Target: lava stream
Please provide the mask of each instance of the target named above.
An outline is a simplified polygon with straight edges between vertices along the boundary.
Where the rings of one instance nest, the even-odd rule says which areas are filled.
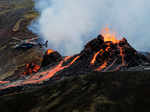
[[[110,41],[115,44],[118,43],[119,43],[119,41],[116,37],[116,33],[114,32],[111,33],[109,28],[107,27],[103,29],[101,33],[103,35],[104,39],[105,42]]]
[[[94,71],[100,71],[104,69],[107,65],[107,62],[105,60],[104,63]]]
[[[42,72],[38,73],[35,75],[26,80],[18,82],[16,80],[16,83],[12,83],[8,85],[3,87],[4,88],[0,88],[0,90],[5,89],[11,87],[21,86],[27,84],[34,84],[39,83],[43,81],[47,80],[51,78],[58,72],[64,69],[69,67],[74,63],[76,63],[74,62],[80,58],[80,56],[76,56],[70,63],[64,66],[63,67],[64,62],[68,61],[71,57],[72,56],[68,56],[63,59],[65,60],[60,61],[60,63],[53,68],[45,72]],[[10,83],[8,82],[0,81],[0,83],[3,83],[1,84],[6,83]]]
[[[5,84],[11,82],[9,81],[0,81],[0,84]]]
[[[100,52],[99,50],[94,56],[92,60],[91,59],[91,64],[94,64],[98,55]]]
[[[123,51],[123,48],[121,47],[119,47],[120,51],[120,55],[122,59],[122,65],[125,66],[125,55]]]

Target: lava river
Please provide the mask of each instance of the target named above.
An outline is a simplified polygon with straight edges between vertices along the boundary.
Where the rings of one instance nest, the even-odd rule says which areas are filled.
[[[4,86],[0,88],[0,90],[1,90],[12,87],[21,86],[28,84],[39,84],[43,82],[44,81],[48,80],[53,77],[56,73],[62,70],[71,66],[80,56],[75,56],[77,57],[73,58],[71,62],[66,65],[63,65],[64,63],[68,61],[68,60],[72,58],[71,56],[69,56],[65,57],[61,62],[60,60],[59,64],[52,68],[50,68],[50,69],[43,72],[40,72],[32,76],[31,76],[24,80],[19,80],[14,82],[6,81],[0,81],[0,84],[5,84]]]
[[[90,41],[80,53],[74,56],[68,56],[64,58],[62,58],[58,61],[58,64],[55,63],[55,65],[48,69],[43,72],[39,72],[33,75],[25,76],[25,79],[11,82],[12,81],[0,81],[0,90],[1,90],[12,87],[21,86],[31,84],[40,84],[50,79],[54,76],[58,77],[57,76],[56,74],[61,72],[61,73],[65,71],[70,73],[69,68],[71,68],[71,73],[73,73],[81,71],[83,72],[88,71],[95,71],[102,72],[111,71],[116,71],[123,67],[125,68],[129,67],[136,66],[142,63],[147,62],[147,59],[143,58],[143,56],[141,57],[134,48],[132,48],[125,38],[124,38],[120,40],[117,38],[116,33],[110,31],[109,28],[105,28],[97,38]],[[47,53],[48,56],[55,52],[52,50],[48,50]],[[46,59],[46,63],[49,61],[45,58],[43,59]],[[58,57],[55,54],[54,57]],[[49,58],[52,59],[54,62],[53,58]],[[38,67],[37,71],[40,67]]]

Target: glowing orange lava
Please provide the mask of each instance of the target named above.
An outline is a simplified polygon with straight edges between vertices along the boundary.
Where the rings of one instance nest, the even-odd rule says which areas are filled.
[[[35,64],[36,63],[31,62],[33,63],[27,64],[26,65],[26,69],[24,73],[22,74],[27,75],[31,75],[33,73],[37,73],[40,69],[41,67],[40,66]]]
[[[103,54],[106,52],[107,53],[111,52],[111,44],[113,44],[117,45],[117,47],[120,52],[120,54],[119,54],[121,58],[122,62],[122,64],[120,65],[124,66],[125,64],[125,55],[123,47],[120,46],[120,44],[121,40],[118,40],[116,36],[116,33],[115,32],[111,32],[109,28],[107,28],[107,27],[103,29],[101,35],[102,33],[103,38],[104,36],[104,41],[105,43],[104,44],[108,46],[104,49],[101,49],[97,52],[95,53],[90,63],[91,64],[93,65],[96,61],[98,55],[102,55],[100,56],[105,57]],[[108,62],[107,61],[106,59],[103,64],[99,67],[95,70],[97,71],[100,71],[104,69],[105,68],[104,72],[105,71],[112,67],[113,65],[117,60],[118,59],[114,60],[114,62],[106,68]],[[111,42],[113,43],[110,43]]]
[[[71,56],[69,56],[65,57],[61,62],[60,60],[59,64],[52,68],[46,71],[37,73],[37,74],[32,76],[25,80],[19,81],[21,82],[12,83],[8,85],[1,88],[0,89],[1,90],[11,87],[22,86],[26,84],[33,84],[42,83],[44,81],[48,80],[53,77],[56,73],[64,69],[69,67],[77,61],[80,57],[81,56],[77,56],[74,58],[73,59],[69,64],[65,65],[63,65],[64,63],[65,62],[72,58]],[[9,81],[0,81],[0,85],[1,84],[9,83]]]
[[[122,47],[118,47],[120,48],[120,55],[122,58],[122,65],[125,65],[125,56],[124,51]]]
[[[116,36],[116,33],[114,32],[110,32],[110,29],[107,27],[103,29],[101,33],[104,38],[104,41],[107,42],[108,41],[112,41],[114,43],[119,43],[119,41]]]
[[[106,27],[103,31],[102,29],[102,33],[101,33],[104,38],[104,43],[103,43],[105,47],[104,48],[100,48],[98,52],[97,50],[96,52],[93,56],[90,63],[92,66],[94,65],[96,61],[98,56],[102,59],[100,60],[104,59],[103,60],[99,67],[94,70],[97,71],[102,71],[104,72],[110,69],[117,61],[117,60],[121,59],[122,61],[122,62],[116,69],[117,71],[120,67],[125,66],[125,50],[120,44],[121,40],[118,40],[116,36],[116,33],[112,32],[110,32],[110,29]],[[77,61],[80,57],[81,56],[77,56],[73,58],[72,56],[67,56],[62,60],[55,66],[43,72],[39,72],[40,68],[40,66],[36,65],[35,64],[33,69],[27,69],[27,71],[26,72],[30,74],[31,72],[31,75],[24,80],[14,82],[16,83],[11,83],[8,81],[0,81],[0,84],[6,84],[8,83],[10,85],[6,85],[4,88],[0,88],[0,90],[6,88],[10,87],[21,86],[27,84],[32,84],[41,83],[48,80],[58,73],[59,72],[69,67]],[[118,56],[117,59],[112,59],[113,61],[111,65],[109,65],[109,60],[111,57],[111,50],[114,50],[112,49],[117,47],[117,51],[116,55]],[[54,50],[50,49],[49,48],[46,52],[46,55],[50,55],[51,53],[55,52]],[[32,76],[32,72],[33,72],[38,74],[33,75]],[[28,64],[27,63],[27,68],[30,68]],[[116,46],[111,48],[111,45]]]
[[[30,84],[37,83],[50,79],[52,77],[58,72],[64,69],[69,67],[78,59],[79,59],[80,56],[75,57],[70,63],[64,66],[63,67],[63,63],[70,59],[71,57],[72,56],[68,56],[63,59],[65,60],[63,60],[57,65],[53,68],[47,72],[40,72],[42,73],[38,75],[43,76],[41,78],[37,79],[37,77],[34,77],[34,76],[28,80],[22,83],[25,84]],[[42,74],[45,73],[47,74]]]
[[[54,50],[50,49],[49,48],[46,52],[47,56],[48,55],[54,52]]]
[[[104,62],[101,66],[96,69],[96,71],[100,71],[106,67],[107,65],[107,61],[104,61]]]
[[[9,81],[0,81],[0,84],[4,84],[9,83]]]
[[[104,51],[102,48],[101,50],[94,54],[93,58],[90,63],[93,65],[95,63],[96,59],[99,54],[102,55],[103,55]]]
[[[91,64],[94,64],[98,55],[100,52],[99,50],[94,56],[92,60],[91,59]]]

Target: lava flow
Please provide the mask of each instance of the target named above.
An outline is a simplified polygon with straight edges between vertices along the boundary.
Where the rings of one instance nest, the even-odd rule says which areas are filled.
[[[70,63],[64,66],[63,65],[64,63],[68,61],[68,60],[72,58],[71,56],[69,56],[65,57],[61,62],[60,60],[60,63],[51,69],[46,71],[47,72],[41,72],[37,74],[32,76],[28,79],[20,82],[19,83],[11,84],[2,88],[0,88],[1,89],[5,89],[10,87],[21,86],[27,84],[35,84],[40,83],[51,78],[52,77],[58,72],[64,69],[69,67],[73,64],[76,63],[74,62],[80,58],[80,56],[77,56],[74,58],[73,59]],[[1,83],[5,83],[5,82],[1,82]],[[10,83],[8,82],[6,82],[6,83]]]
[[[108,27],[101,31],[103,32],[94,39],[90,41],[86,44],[84,48],[79,54],[75,54],[74,56],[69,56],[63,57],[56,51],[51,50],[51,49],[47,50],[43,56],[43,60],[42,61],[41,66],[35,65],[34,63],[28,64],[26,65],[26,69],[24,73],[25,75],[24,74],[25,79],[21,80],[9,81],[0,81],[0,90],[1,90],[12,87],[21,86],[29,84],[39,84],[49,80],[49,79],[53,79],[55,80],[59,79],[64,76],[75,75],[83,73],[87,73],[95,71],[102,72],[125,70],[126,70],[131,67],[137,66],[149,61],[146,57],[140,54],[133,48],[130,45],[125,38],[124,38],[120,40],[117,39],[116,33],[110,31]],[[46,71],[41,71],[44,69]],[[26,75],[29,74],[28,76]]]
[[[25,72],[22,74],[26,75],[30,75],[34,73],[36,73],[40,70],[40,66],[35,64],[33,62],[29,64],[26,64]]]
[[[23,82],[23,84],[30,84],[42,82],[42,81],[50,79],[52,77],[58,72],[66,68],[67,68],[73,64],[79,57],[78,55],[77,57],[73,59],[73,61],[68,64],[64,66],[63,67],[63,63],[64,63],[72,57],[70,56],[68,56],[63,59],[65,60],[63,60],[57,65],[53,68],[47,71],[48,72],[43,72],[39,73],[39,76],[43,76],[40,78],[41,77],[36,78],[38,77],[35,78],[34,76],[32,77],[28,80]]]
[[[108,60],[111,60],[111,56],[112,50],[113,49],[112,46],[117,46],[117,48],[119,51],[120,57],[121,55],[122,66],[125,66],[125,55],[123,51],[124,51],[124,48],[120,46],[120,42],[123,40],[118,40],[116,36],[116,33],[115,32],[111,32],[109,28],[105,28],[104,30],[103,28],[101,35],[102,33],[104,43],[103,43],[105,47],[104,47],[100,49],[99,50],[99,51],[95,53],[92,60],[91,61],[92,66],[94,63],[95,63],[98,56],[101,55],[101,57],[103,57],[104,59],[105,55],[103,54],[108,54],[110,55],[108,59],[107,60],[103,60],[103,62],[99,67],[94,70],[98,71],[102,71],[105,67],[107,67]],[[113,66],[112,64],[111,66]]]
[[[48,49],[46,52],[47,55],[49,55],[54,52],[52,49]]]
[[[120,41],[117,39],[116,34],[115,32],[111,32],[109,28],[107,27],[103,29],[101,33],[102,34],[104,38],[104,42],[110,41],[115,44],[119,43]]]
[[[100,71],[106,67],[107,66],[107,62],[105,61],[104,60],[104,64],[102,64],[98,69],[97,67],[96,71]]]

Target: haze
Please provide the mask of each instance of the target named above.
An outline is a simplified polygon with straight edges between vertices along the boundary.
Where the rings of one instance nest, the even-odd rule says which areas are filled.
[[[101,30],[107,26],[117,33],[122,37],[126,37],[130,44],[138,50],[145,51],[149,51],[150,47],[149,40],[150,42],[150,33],[149,28],[150,24],[149,19],[150,21],[150,1],[146,0],[35,0],[35,8],[40,14],[39,18],[33,21],[29,28],[31,30],[38,35],[46,40],[49,40],[49,48],[59,51],[62,55],[71,55],[80,52],[87,41],[91,40],[98,35]]]

